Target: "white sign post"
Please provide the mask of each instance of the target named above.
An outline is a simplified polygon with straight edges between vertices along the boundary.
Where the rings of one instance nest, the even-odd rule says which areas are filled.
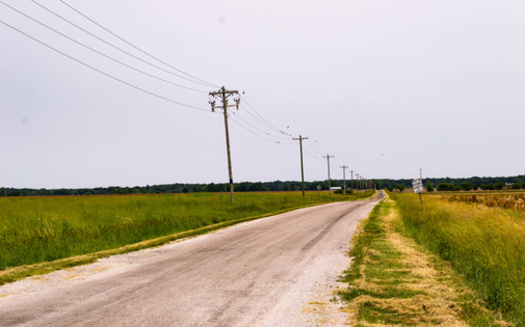
[[[424,191],[422,177],[422,169],[420,169],[420,179],[416,179],[412,181],[414,192],[414,193],[419,194],[420,199],[420,203],[422,204],[422,200],[421,193]]]
[[[423,186],[422,180],[420,179],[415,179],[417,180],[413,180],[412,182],[414,190],[414,193],[422,193],[424,191]]]

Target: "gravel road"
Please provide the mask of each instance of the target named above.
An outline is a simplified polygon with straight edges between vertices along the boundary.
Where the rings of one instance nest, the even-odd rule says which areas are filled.
[[[334,203],[295,211],[238,225],[209,234],[156,248],[102,259],[93,264],[68,269],[26,279],[0,287],[0,326],[240,326],[336,326],[344,324],[345,316],[337,310],[338,305],[331,302],[338,275],[347,268],[350,260],[345,254],[350,240],[359,221],[367,216],[382,194],[375,199],[351,202]]]

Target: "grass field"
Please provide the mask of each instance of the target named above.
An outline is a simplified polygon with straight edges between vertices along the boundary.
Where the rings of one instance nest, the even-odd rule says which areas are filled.
[[[436,256],[426,251],[413,240],[405,235],[405,230],[398,211],[394,206],[394,202],[387,198],[373,210],[368,219],[363,220],[354,239],[351,254],[354,258],[351,268],[346,272],[341,280],[349,283],[348,289],[339,292],[342,299],[348,302],[346,309],[351,313],[349,322],[357,327],[374,326],[471,326],[475,327],[496,326],[509,326],[498,319],[497,315],[480,306],[475,293],[462,286],[461,279],[449,266]]]
[[[220,194],[200,193],[180,195],[102,196],[42,197],[22,197],[0,198],[0,270],[12,267],[50,261],[93,252],[116,248],[150,239],[216,224],[220,227],[249,217],[258,217],[306,206],[336,201],[353,200],[370,196],[371,192],[344,196],[335,194],[329,197],[327,193],[309,193],[303,198],[300,193],[289,192],[285,193],[237,193],[234,205],[229,202],[229,194]]]
[[[423,196],[423,206],[419,202],[419,198],[414,194],[391,194],[396,202],[408,234],[421,244],[451,263],[455,270],[464,276],[470,285],[489,308],[501,312],[505,320],[513,322],[518,326],[525,326],[525,215],[520,205],[523,199],[521,194],[498,194],[493,193],[484,195],[474,194],[453,194],[441,196]]]
[[[525,212],[525,193],[515,191],[511,193],[476,193],[460,193],[440,195],[440,197],[452,202],[460,202],[477,205],[481,205],[492,208],[509,209],[520,212]]]

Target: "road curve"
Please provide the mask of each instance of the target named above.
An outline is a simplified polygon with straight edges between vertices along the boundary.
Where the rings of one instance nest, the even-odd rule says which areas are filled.
[[[316,326],[305,317],[304,307],[319,291],[319,285],[333,282],[349,261],[344,255],[352,235],[359,221],[367,216],[382,194],[373,200],[335,203],[295,211],[246,223],[195,238],[157,248],[106,258],[92,264],[34,277],[0,287],[0,326],[235,326]]]

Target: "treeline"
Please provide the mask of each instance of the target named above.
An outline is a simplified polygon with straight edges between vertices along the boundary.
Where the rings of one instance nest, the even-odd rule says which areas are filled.
[[[60,189],[0,188],[0,196],[39,196],[62,195],[103,195],[181,193],[212,192],[229,192],[229,184],[224,183],[194,184],[178,184],[152,185],[129,187],[121,187],[115,186],[91,188],[67,189]],[[440,191],[451,191],[480,189],[485,190],[518,189],[525,189],[525,174],[513,177],[482,177],[460,178],[424,178],[425,186],[430,182],[433,187]],[[248,182],[234,183],[235,192],[293,191],[301,191],[301,181],[274,181],[272,182]],[[412,188],[412,179],[372,179],[377,189],[400,188]],[[317,187],[321,185],[321,190],[328,190],[328,180],[320,181],[305,182],[305,189],[311,191],[317,191]],[[343,187],[343,180],[331,180],[331,187]],[[353,189],[363,188],[363,184],[353,180]],[[347,179],[346,184],[347,189],[351,188],[351,181]]]
[[[131,194],[150,194],[173,193],[222,192],[229,192],[229,184],[224,183],[194,184],[178,184],[152,185],[129,187],[120,187],[116,186],[91,188],[69,189],[36,189],[24,188],[20,189],[12,188],[0,188],[0,196],[45,196],[86,195],[108,195]],[[277,191],[297,191],[301,190],[301,182],[295,181],[275,181],[273,182],[243,182],[234,184],[234,188],[236,192],[254,192]],[[328,190],[328,181],[315,181],[311,182],[305,182],[305,190],[317,191],[318,184],[322,190]],[[331,187],[343,186],[343,181],[335,180],[331,180]],[[350,182],[347,180],[347,189],[350,189]]]
[[[474,189],[491,190],[514,189],[525,189],[525,174],[512,177],[482,177],[460,178],[422,178],[426,186],[430,182],[433,187],[439,191],[476,190]],[[394,188],[398,188],[400,185],[406,188],[412,188],[412,179],[401,179],[397,180],[387,179],[379,179],[374,181],[381,189],[390,187]]]

